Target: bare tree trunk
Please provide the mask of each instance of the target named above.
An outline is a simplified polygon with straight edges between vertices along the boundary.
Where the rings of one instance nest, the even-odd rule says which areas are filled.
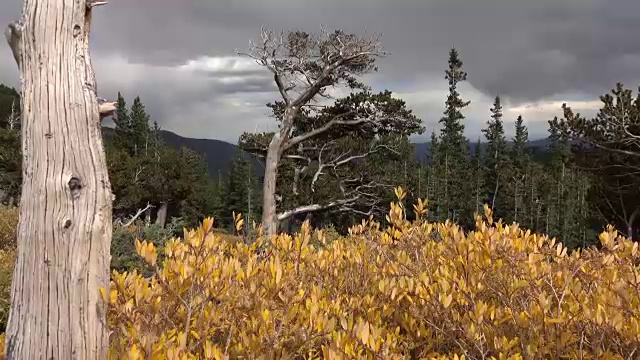
[[[145,212],[145,226],[147,226],[147,227],[151,225],[151,209],[149,206]]]
[[[276,204],[276,185],[278,166],[281,155],[281,150],[284,139],[281,132],[277,132],[273,137],[269,145],[265,163],[265,167],[263,191],[263,204],[262,225],[266,235],[276,235],[278,230],[278,222]]]
[[[421,194],[421,177],[422,171],[421,173],[422,165],[421,163],[418,168],[418,198],[422,199]]]
[[[538,230],[539,222],[539,207],[536,203],[535,190],[535,179],[533,175],[533,171],[534,170],[530,169],[528,178],[530,182],[530,186],[531,192],[529,206],[530,204],[530,214],[531,230]]]
[[[247,177],[247,214],[245,228],[249,230],[249,224],[251,224],[252,218],[252,209],[251,198],[252,194],[251,173],[251,167],[249,167],[249,173]]]
[[[23,21],[10,24],[7,36],[21,71],[22,87],[22,112],[23,180],[17,246],[17,260],[13,276],[11,306],[7,330],[7,359],[108,359],[108,333],[105,304],[100,295],[100,288],[109,288],[109,263],[112,226],[111,192],[101,134],[95,79],[89,52],[89,37],[92,10],[85,0],[25,0]]]
[[[451,203],[448,197],[448,180],[449,182],[448,174],[448,151],[446,148],[445,153],[445,171],[444,188],[445,186],[444,193],[444,201],[446,201],[445,212],[446,210],[446,218],[441,220],[445,220],[450,216],[449,212],[450,208],[450,203]]]
[[[515,181],[514,200],[514,222],[517,222],[518,216],[518,188],[519,190],[518,184],[519,186],[518,180]]]
[[[499,185],[499,181],[498,162],[498,154],[497,149],[495,154],[496,164],[494,169],[496,178],[496,181],[493,195],[492,199],[492,203],[491,207],[492,211],[495,211],[495,206],[496,198],[498,193]]]
[[[558,198],[556,211],[557,215],[557,225],[560,229],[559,232],[564,239],[565,233],[565,228],[563,218],[566,218],[563,207],[560,205],[564,203],[565,196],[564,191],[565,164],[562,162],[561,177],[558,186]]]
[[[629,217],[630,218],[626,221],[627,231],[627,235],[629,239],[634,240],[634,225],[636,218],[640,212],[640,208],[636,208],[633,212]]]
[[[9,126],[9,130],[14,130],[18,121],[19,121],[18,114],[16,114],[15,98],[12,102],[11,110],[11,114],[9,115],[8,122]]]
[[[162,228],[164,228],[166,224],[167,215],[168,209],[168,203],[166,202],[162,202],[158,210],[155,224],[159,226]]]

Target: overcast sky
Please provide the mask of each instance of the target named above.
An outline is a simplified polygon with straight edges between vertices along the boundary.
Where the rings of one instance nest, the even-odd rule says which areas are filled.
[[[119,90],[129,102],[138,94],[152,116],[162,127],[184,136],[219,139],[235,143],[243,131],[265,131],[275,129],[265,104],[278,98],[269,75],[250,61],[237,57],[236,50],[247,50],[249,39],[258,39],[261,24],[278,31],[297,30],[318,31],[322,25],[354,32],[382,32],[383,47],[392,54],[379,63],[379,72],[368,81],[377,90],[389,89],[405,100],[425,124],[425,140],[442,115],[447,89],[444,73],[449,49],[454,46],[459,49],[469,79],[461,90],[462,98],[473,101],[464,113],[467,136],[473,140],[479,137],[488,117],[493,98],[498,94],[504,99],[507,134],[511,136],[514,119],[522,113],[533,139],[546,136],[547,120],[561,113],[560,105],[565,101],[580,113],[593,114],[599,106],[598,96],[609,91],[618,81],[634,89],[640,84],[640,20],[640,1],[633,0],[240,0],[112,0],[94,11],[91,48],[100,97],[114,98]],[[18,87],[18,72],[7,46],[0,46],[0,81]],[[0,0],[0,24],[19,18],[22,0]]]

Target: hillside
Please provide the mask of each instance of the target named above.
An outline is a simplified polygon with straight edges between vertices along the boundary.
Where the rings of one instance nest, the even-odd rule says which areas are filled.
[[[161,130],[161,137],[167,144],[177,149],[184,147],[189,148],[204,155],[208,166],[210,176],[216,176],[227,172],[232,161],[239,150],[238,146],[224,141],[212,139],[197,139],[180,136],[170,131],[165,130]],[[547,143],[547,139],[531,140],[529,148],[538,160],[544,159],[544,154]],[[416,159],[427,159],[431,146],[430,142],[422,142],[420,143],[415,143],[415,155]],[[253,157],[252,163],[255,169],[259,172],[263,172],[263,165],[261,161]],[[103,135],[107,138],[113,136],[113,128],[103,127]],[[481,143],[481,149],[484,154],[486,147],[486,143]],[[471,144],[471,152],[476,144]],[[246,157],[250,155],[245,153]]]
[[[205,156],[210,176],[216,176],[219,174],[225,174],[228,170],[239,149],[236,145],[224,141],[211,139],[197,139],[184,137],[166,130],[161,130],[161,137],[163,141],[174,148],[178,149],[185,147],[193,150]],[[103,135],[106,140],[114,135],[114,129],[109,127],[103,127]],[[256,159],[252,160],[255,169],[262,169],[262,164]]]

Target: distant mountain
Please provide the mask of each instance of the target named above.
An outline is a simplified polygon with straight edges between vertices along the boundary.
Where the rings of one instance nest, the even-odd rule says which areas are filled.
[[[530,141],[528,148],[535,158],[541,160],[545,158],[544,154],[545,154],[548,143],[548,139],[544,138]],[[417,160],[423,160],[427,159],[430,153],[431,146],[431,142],[423,142],[421,143],[415,143],[415,156]],[[487,153],[486,152],[487,143],[480,143],[481,154]],[[476,143],[472,142],[470,145],[470,151],[472,154],[475,150]]]
[[[184,147],[191,149],[205,156],[210,176],[217,176],[219,172],[222,176],[227,173],[233,160],[240,150],[245,159],[251,159],[254,169],[263,171],[264,167],[262,163],[255,157],[243,151],[236,145],[221,140],[205,139],[198,139],[183,137],[169,131],[161,130],[161,138],[167,144],[177,149]]]
[[[204,156],[207,164],[208,170],[210,176],[225,175],[230,168],[231,163],[239,150],[238,146],[224,141],[211,139],[196,139],[181,136],[166,130],[160,130],[161,139],[168,145],[176,149],[184,147],[188,148],[197,152]],[[245,158],[251,158],[254,169],[262,171],[263,166],[259,160],[244,152],[242,152]],[[104,139],[112,138],[115,134],[114,129],[109,127],[102,127]]]
[[[209,139],[196,139],[181,136],[169,131],[161,130],[161,137],[164,142],[177,149],[184,147],[191,149],[201,154],[205,157],[207,163],[209,174],[212,176],[223,175],[227,173],[233,160],[240,149],[234,144],[219,140]],[[545,160],[545,149],[548,143],[548,139],[531,140],[528,147],[536,159]],[[415,143],[415,159],[422,160],[427,158],[430,152],[431,142],[423,142],[421,143]],[[246,158],[250,158],[254,168],[259,174],[264,171],[264,167],[261,161],[247,153],[242,152]],[[114,128],[103,127],[103,136],[108,139],[114,135]],[[481,142],[481,151],[485,154],[487,144]],[[471,143],[470,151],[472,152],[475,147],[475,143]]]

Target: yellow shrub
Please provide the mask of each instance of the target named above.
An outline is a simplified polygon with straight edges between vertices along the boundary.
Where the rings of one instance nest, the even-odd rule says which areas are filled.
[[[632,358],[640,345],[640,276],[638,244],[618,236],[612,228],[600,235],[602,250],[591,249],[567,255],[567,249],[553,240],[492,221],[490,211],[485,207],[485,219],[477,218],[477,230],[466,235],[453,223],[432,224],[420,219],[411,224],[405,220],[403,207],[393,204],[388,219],[392,226],[383,230],[376,222],[364,222],[352,228],[349,236],[318,248],[309,245],[311,237],[323,237],[304,226],[300,234],[279,236],[258,256],[255,251],[264,240],[262,236],[252,245],[225,242],[211,231],[212,219],[207,219],[198,230],[185,232],[184,239],[172,239],[165,248],[166,259],[153,278],[145,279],[136,273],[114,273],[110,291],[100,290],[110,305],[111,358],[143,359],[310,358],[455,358],[538,359],[555,357],[571,359]],[[152,244],[137,243],[138,253],[154,265],[157,255]],[[416,211],[424,215],[424,203],[416,205]]]
[[[16,247],[18,222],[19,213],[17,207],[11,207],[0,205],[0,249],[13,249]]]
[[[6,327],[10,305],[11,282],[16,255],[17,228],[18,226],[18,208],[0,205],[0,333],[3,333]],[[4,344],[0,348],[4,350]],[[0,360],[2,357],[2,353],[0,353]]]
[[[16,257],[16,253],[14,249],[0,250],[0,333],[4,332],[7,324],[10,306],[11,284]]]

